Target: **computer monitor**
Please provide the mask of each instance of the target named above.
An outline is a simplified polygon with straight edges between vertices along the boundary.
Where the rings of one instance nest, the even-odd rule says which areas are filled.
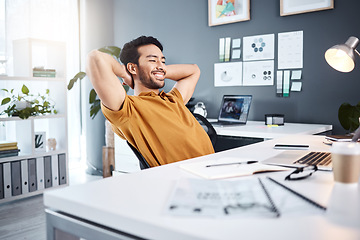
[[[218,122],[229,123],[246,124],[249,112],[252,99],[252,95],[224,95],[222,101],[220,108],[219,116],[218,118]]]

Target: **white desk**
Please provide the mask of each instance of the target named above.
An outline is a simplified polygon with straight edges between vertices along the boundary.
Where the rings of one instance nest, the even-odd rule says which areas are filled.
[[[332,130],[332,125],[314,124],[287,123],[283,126],[271,127],[266,126],[263,121],[248,121],[246,125],[226,126],[222,127],[218,126],[214,127],[219,137],[216,149],[220,148],[221,150],[246,145],[255,142],[293,135],[311,135],[323,133]],[[120,171],[133,172],[139,170],[139,165],[137,157],[133,153],[124,140],[117,136],[115,136],[115,170]],[[207,119],[211,122],[218,121],[215,119]],[[250,139],[247,142],[244,138]],[[231,139],[227,141],[228,137]],[[226,142],[222,144],[223,140]],[[253,141],[255,137],[256,141]]]
[[[245,137],[254,138],[262,138],[266,140],[280,137],[284,137],[290,135],[311,135],[318,134],[332,130],[332,125],[314,124],[290,123],[285,123],[283,126],[267,127],[263,121],[248,121],[246,125],[225,126],[221,127],[219,126],[214,126],[215,129],[218,135],[225,136]],[[211,119],[210,122],[214,122]]]
[[[55,228],[88,239],[173,239],[286,239],[329,240],[334,239],[351,240],[360,239],[360,199],[358,186],[348,188],[333,183],[331,172],[317,172],[310,178],[292,183],[305,192],[312,195],[313,199],[328,205],[327,213],[320,214],[306,214],[306,209],[294,209],[295,215],[285,213],[279,218],[231,218],[227,219],[174,217],[166,214],[164,208],[176,181],[181,178],[198,178],[180,169],[178,163],[167,165],[125,175],[118,176],[84,184],[67,187],[62,189],[45,191],[44,196],[44,203],[46,207],[48,239],[53,239]],[[310,145],[310,150],[319,151],[328,151],[330,147],[322,143],[324,136],[299,135],[276,140],[271,140],[186,161],[202,161],[224,157],[251,157],[260,161],[277,154],[282,151],[273,149],[274,144],[278,141],[292,143],[306,143]],[[309,190],[305,190],[305,186],[309,186]]]

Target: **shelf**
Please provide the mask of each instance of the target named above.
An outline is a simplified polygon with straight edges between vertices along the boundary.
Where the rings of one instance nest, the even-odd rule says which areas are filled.
[[[64,149],[61,149],[57,150],[48,151],[38,152],[33,153],[35,154],[27,153],[21,153],[21,149],[18,156],[6,157],[0,158],[0,163],[16,161],[21,160],[33,158],[48,156],[53,155],[63,154],[63,153],[67,154],[66,150]]]
[[[13,68],[9,76],[0,75],[0,89],[14,89],[14,94],[20,93],[23,84],[27,86],[31,94],[35,96],[39,94],[43,96],[49,89],[49,101],[54,104],[58,114],[48,114],[36,116],[32,116],[26,119],[22,119],[19,117],[8,117],[6,114],[0,115],[0,141],[16,142],[20,151],[18,156],[4,157],[0,159],[0,204],[6,202],[42,193],[46,189],[51,188],[55,188],[68,185],[68,170],[67,101],[66,58],[66,47],[63,42],[51,41],[29,38],[23,39],[13,40]],[[33,77],[34,69],[37,66],[42,66],[46,69],[55,69],[56,73],[56,77]],[[56,150],[49,150],[48,141],[50,138],[56,140]],[[36,140],[42,142],[44,147],[42,150],[35,147]],[[0,91],[0,100],[8,95],[6,92]],[[6,109],[6,105],[0,107],[0,112]],[[36,137],[39,135],[43,136],[40,138]]]
[[[30,117],[26,119],[22,119],[19,117],[8,117],[4,115],[1,115],[0,118],[0,122],[11,121],[24,121],[29,120],[46,119],[63,118],[67,117],[66,116],[65,114],[48,114],[50,115],[33,116]]]
[[[0,76],[0,80],[13,81],[37,81],[54,82],[62,82],[66,81],[66,78],[64,77],[32,77],[14,76]]]

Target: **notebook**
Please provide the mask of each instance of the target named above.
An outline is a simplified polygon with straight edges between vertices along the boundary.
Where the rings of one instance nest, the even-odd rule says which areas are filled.
[[[224,95],[222,101],[217,122],[213,123],[213,125],[219,125],[240,124],[246,124],[252,100],[252,95]]]
[[[188,163],[181,164],[180,168],[198,176],[202,177],[206,179],[219,179],[235,177],[246,176],[252,175],[257,173],[277,171],[282,171],[289,170],[288,168],[263,164],[258,162],[249,164],[236,164],[252,161],[251,159],[231,158],[219,158],[219,159],[207,161]]]
[[[262,161],[263,164],[267,164],[283,166],[292,167],[299,167],[309,165],[316,165],[319,170],[323,170],[330,171],[332,170],[331,153],[329,152],[313,152],[302,150],[287,150],[275,156]]]

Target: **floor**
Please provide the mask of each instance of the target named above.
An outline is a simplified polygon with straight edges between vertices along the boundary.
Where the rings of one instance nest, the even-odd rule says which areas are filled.
[[[24,239],[35,240],[46,240],[46,230],[45,215],[43,203],[43,196],[41,195],[32,197],[3,204],[0,204],[0,240],[15,240]],[[69,169],[69,184],[72,185],[79,184],[91,181],[102,179],[102,176],[87,175],[85,167],[77,167]]]

